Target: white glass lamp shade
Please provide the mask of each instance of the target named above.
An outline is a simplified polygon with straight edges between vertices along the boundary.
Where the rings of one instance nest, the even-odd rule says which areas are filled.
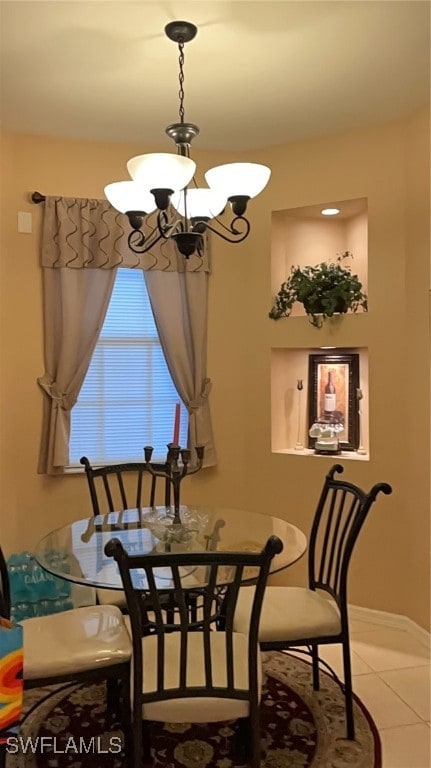
[[[208,185],[214,190],[224,195],[228,198],[234,196],[245,196],[252,198],[256,196],[264,189],[270,178],[271,170],[266,166],[254,163],[232,163],[214,167],[208,170],[205,174],[205,178]]]
[[[211,189],[203,188],[187,189],[187,218],[213,218],[221,213],[225,206],[227,201],[226,197]],[[181,216],[185,217],[185,209],[184,192],[178,192],[172,200],[172,203]]]
[[[148,214],[156,210],[156,203],[153,195],[143,187],[134,181],[122,181],[115,182],[105,186],[104,191],[106,197],[113,207],[121,213],[125,213],[129,211],[138,211]]]
[[[195,162],[189,158],[171,153],[151,153],[134,157],[129,160],[127,164],[127,168],[130,175],[133,179],[144,186],[147,190],[158,189],[170,189],[174,191],[178,191],[186,187],[193,177],[196,167]]]

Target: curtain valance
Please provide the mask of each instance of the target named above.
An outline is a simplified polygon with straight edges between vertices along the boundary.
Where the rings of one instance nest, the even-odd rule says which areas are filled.
[[[178,253],[174,243],[170,240],[163,240],[157,243],[151,251],[141,255],[133,254],[127,243],[130,227],[127,216],[116,211],[107,200],[54,197],[46,197],[44,204],[42,262],[42,267],[67,267],[75,269],[110,269],[121,266],[149,271],[153,270],[173,272],[181,272],[210,271],[208,248],[206,247],[204,256],[193,255],[187,260]],[[156,224],[157,213],[153,213],[148,217],[144,227],[144,234],[149,233]]]

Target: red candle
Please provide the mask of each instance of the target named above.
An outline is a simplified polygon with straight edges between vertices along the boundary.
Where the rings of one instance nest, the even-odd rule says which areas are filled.
[[[175,407],[174,427],[173,436],[173,444],[175,445],[179,445],[180,420],[180,403],[178,402]]]

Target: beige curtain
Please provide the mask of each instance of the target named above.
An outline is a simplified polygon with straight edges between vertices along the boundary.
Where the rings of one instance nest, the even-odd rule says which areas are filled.
[[[176,388],[188,410],[189,416],[189,446],[192,450],[198,445],[205,445],[204,466],[212,466],[216,464],[216,454],[214,444],[208,395],[212,386],[206,370],[207,356],[208,280],[208,273],[204,271],[190,272],[163,272],[152,270],[144,273],[154,317],[166,361]]]
[[[60,268],[56,269],[44,268],[43,282],[44,286],[45,342],[45,374],[37,380],[44,393],[44,410],[38,472],[52,474],[61,473],[69,461],[70,413],[76,401],[87,371],[104,319],[112,291],[116,270],[91,270]]]
[[[44,278],[45,374],[37,381],[44,394],[44,408],[41,445],[38,468],[39,473],[60,474],[69,462],[70,412],[77,399],[105,318],[118,266],[141,269],[151,278],[147,283],[164,353],[175,384],[190,413],[190,448],[199,443],[206,445],[206,466],[216,463],[208,400],[209,382],[206,376],[207,292],[209,261],[207,253],[202,257],[195,255],[188,260],[179,255],[172,241],[159,242],[148,254],[136,255],[128,248],[127,239],[130,228],[126,217],[115,211],[107,201],[47,197],[44,204],[42,247],[42,263]],[[148,233],[156,221],[150,217],[146,225]],[[179,317],[183,318],[181,335],[179,331]]]

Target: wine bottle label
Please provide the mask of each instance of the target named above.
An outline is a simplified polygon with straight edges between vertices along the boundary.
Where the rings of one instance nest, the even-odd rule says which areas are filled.
[[[336,397],[335,393],[331,394],[325,394],[324,397],[324,408],[325,412],[331,412],[335,411],[336,407]]]

